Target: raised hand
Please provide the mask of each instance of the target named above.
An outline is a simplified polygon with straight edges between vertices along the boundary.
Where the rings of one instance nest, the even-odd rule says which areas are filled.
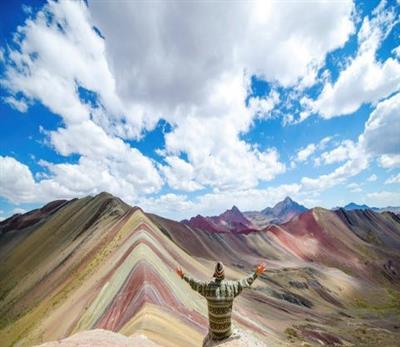
[[[258,265],[256,269],[256,274],[258,275],[262,273],[266,270],[266,268],[265,264],[262,263]]]
[[[176,273],[178,274],[178,277],[179,275],[182,279],[184,275],[184,273],[181,267],[179,265],[176,269]]]

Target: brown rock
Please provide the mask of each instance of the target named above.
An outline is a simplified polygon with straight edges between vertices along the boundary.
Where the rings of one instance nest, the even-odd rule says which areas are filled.
[[[250,346],[255,347],[268,347],[265,343],[259,340],[252,335],[244,331],[237,329],[235,329],[231,337],[225,340],[219,341],[206,341],[206,337],[204,342],[203,347],[212,347],[216,346],[221,347],[246,347]]]

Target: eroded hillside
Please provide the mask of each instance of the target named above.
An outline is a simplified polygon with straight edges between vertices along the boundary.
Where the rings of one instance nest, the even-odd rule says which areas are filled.
[[[162,346],[200,346],[207,329],[206,302],[173,272],[178,264],[195,277],[206,280],[211,276],[215,260],[222,260],[226,265],[226,275],[230,278],[239,278],[252,271],[257,263],[262,261],[267,264],[267,271],[235,302],[233,318],[235,325],[270,346],[293,345],[332,345],[395,346],[400,336],[399,252],[396,244],[400,239],[400,221],[390,214],[368,216],[373,223],[352,212],[335,212],[319,209],[308,211],[285,224],[250,233],[215,233],[191,228],[186,225],[143,212],[106,193],[97,196],[61,202],[27,216],[21,215],[1,223],[0,256],[1,323],[0,338],[4,346],[29,346],[66,337],[81,331],[104,329],[147,341]]]

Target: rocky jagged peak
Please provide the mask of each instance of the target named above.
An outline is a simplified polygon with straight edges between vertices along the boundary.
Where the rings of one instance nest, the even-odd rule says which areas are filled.
[[[353,202],[350,203],[343,207],[346,210],[366,210],[371,208],[365,204],[361,205],[357,204]]]
[[[231,211],[237,213],[241,213],[241,212],[237,206],[235,205],[233,205],[231,209]]]
[[[226,217],[233,216],[241,218],[245,218],[242,213],[236,205],[233,205],[232,208],[227,210],[218,217]]]
[[[244,215],[253,223],[262,228],[269,224],[280,224],[284,223],[288,221],[295,216],[299,215],[309,210],[308,209],[287,196],[285,199],[279,202],[272,207],[267,207],[259,212],[255,211],[251,212],[245,212]]]
[[[198,215],[187,220],[188,219],[181,221],[185,224],[191,227],[214,232],[240,232],[244,230],[248,230],[256,228],[244,215],[237,206],[233,205],[232,208],[227,210],[221,214],[216,216],[205,217],[201,215]]]
[[[283,201],[283,203],[287,204],[291,203],[295,203],[294,202],[288,195]]]
[[[244,225],[245,226],[251,226],[251,222],[247,219],[239,209],[237,206],[233,205],[231,209],[226,211],[217,217],[213,218],[216,219],[222,220],[230,224],[233,223],[240,223]]]
[[[304,212],[307,211],[307,208],[306,208],[290,198],[291,197],[286,197],[283,201],[279,202],[275,205],[273,209],[278,211],[284,209],[295,209],[295,210]]]

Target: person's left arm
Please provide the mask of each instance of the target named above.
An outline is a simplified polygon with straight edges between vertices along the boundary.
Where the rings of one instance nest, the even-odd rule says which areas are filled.
[[[206,289],[207,285],[207,282],[201,281],[198,280],[184,273],[182,269],[179,266],[176,271],[179,276],[186,282],[189,284],[192,289],[196,291],[203,296],[205,296]]]

